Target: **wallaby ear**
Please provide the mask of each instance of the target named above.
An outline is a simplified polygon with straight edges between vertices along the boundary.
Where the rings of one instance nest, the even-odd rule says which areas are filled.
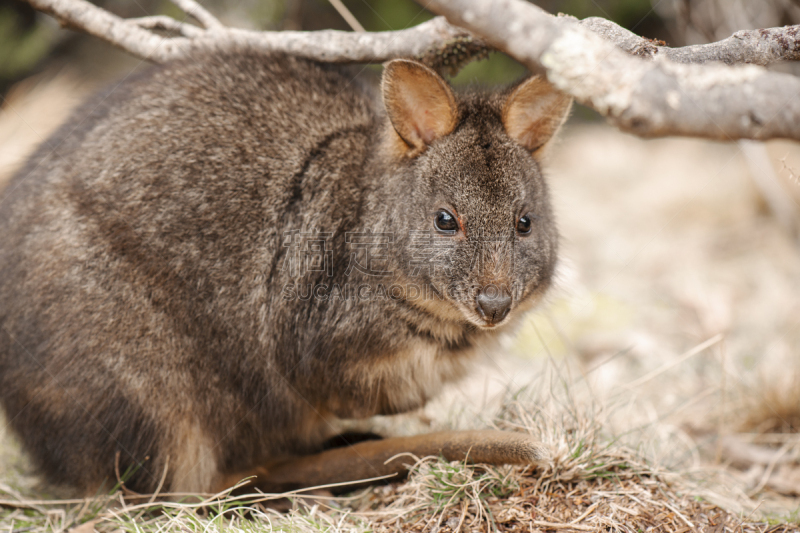
[[[452,89],[437,73],[420,63],[408,60],[392,60],[385,66],[382,79],[382,91],[384,104],[389,118],[397,134],[417,153],[422,151],[433,141],[452,132],[457,122],[457,106]]]
[[[572,98],[558,90],[539,76],[535,76],[528,79],[515,88],[506,100],[503,111],[503,124],[509,136],[532,153],[545,146],[558,130],[567,118],[572,104]]]

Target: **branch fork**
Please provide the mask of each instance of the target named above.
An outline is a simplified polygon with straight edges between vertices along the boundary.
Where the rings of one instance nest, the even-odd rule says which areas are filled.
[[[441,16],[409,29],[389,32],[346,32],[331,30],[312,32],[260,32],[227,27],[194,0],[173,0],[174,4],[199,23],[200,27],[163,16],[122,19],[84,0],[26,0],[38,10],[51,14],[62,24],[92,34],[143,59],[159,63],[186,57],[199,50],[242,47],[289,53],[320,61],[347,63],[374,63],[402,57],[416,58],[437,69],[455,71],[472,59],[484,57],[490,48],[507,53],[584,104],[600,112],[616,127],[643,137],[678,135],[726,140],[786,138],[800,140],[800,78],[761,68],[779,61],[800,61],[800,25],[738,32],[716,43],[674,48],[642,38],[605,19],[593,17],[579,21],[570,16],[554,16],[523,0],[429,0],[425,6]],[[159,35],[156,30],[175,32],[174,38]]]

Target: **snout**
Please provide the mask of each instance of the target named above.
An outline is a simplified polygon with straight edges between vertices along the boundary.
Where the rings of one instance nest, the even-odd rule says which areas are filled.
[[[490,285],[483,288],[476,298],[476,303],[477,309],[481,316],[487,323],[487,325],[492,326],[502,321],[508,314],[511,308],[512,302],[512,297],[504,290],[494,285]]]

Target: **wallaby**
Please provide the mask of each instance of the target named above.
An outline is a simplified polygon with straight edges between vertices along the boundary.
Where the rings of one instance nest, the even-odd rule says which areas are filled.
[[[423,406],[445,383],[459,378],[482,352],[481,344],[509,328],[540,300],[552,281],[557,255],[557,232],[541,167],[541,155],[570,110],[571,100],[537,76],[499,91],[457,93],[435,71],[413,60],[394,60],[385,65],[379,92],[350,69],[281,54],[239,50],[209,52],[151,69],[90,100],[36,152],[4,190],[0,210],[0,397],[11,425],[47,481],[88,495],[109,486],[122,474],[129,489],[140,492],[166,491],[212,493],[252,474],[258,486],[280,490],[333,481],[351,481],[402,470],[402,461],[383,462],[397,452],[410,452],[496,463],[536,462],[546,451],[528,435],[494,431],[442,433],[374,441],[323,451],[335,421],[406,412]]]

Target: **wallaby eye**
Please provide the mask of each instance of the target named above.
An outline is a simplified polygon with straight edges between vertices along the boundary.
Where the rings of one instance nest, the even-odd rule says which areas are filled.
[[[523,235],[528,234],[531,232],[532,223],[531,219],[529,215],[524,215],[518,220],[517,225],[517,229],[516,227],[518,233]]]
[[[458,225],[454,216],[446,210],[442,209],[437,211],[434,218],[434,225],[438,232],[449,234],[454,234],[458,229]]]

